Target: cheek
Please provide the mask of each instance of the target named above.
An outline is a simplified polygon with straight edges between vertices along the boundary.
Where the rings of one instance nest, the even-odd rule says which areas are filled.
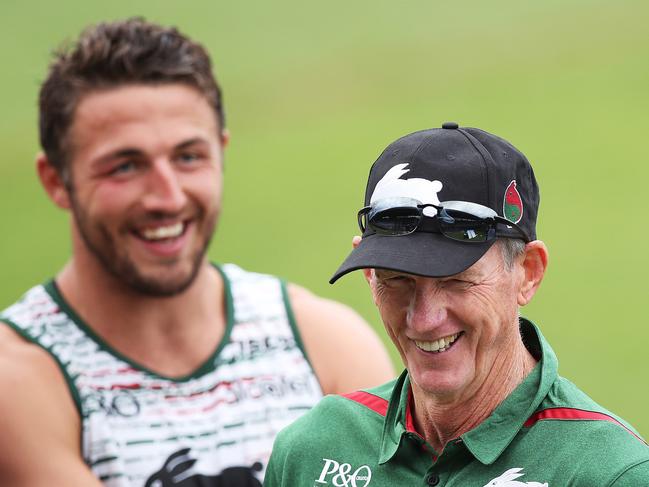
[[[501,317],[503,321],[511,323],[518,315],[519,306],[518,305],[518,293],[516,283],[512,280],[508,280],[500,286],[498,290],[496,301],[498,304],[497,308],[499,309]]]
[[[390,337],[395,344],[398,342],[398,338],[406,325],[408,307],[407,303],[404,299],[400,299],[391,292],[380,292],[375,294],[375,302],[387,332]]]
[[[401,353],[401,348],[399,344],[399,339],[407,325],[407,315],[414,292],[413,286],[406,282],[388,285],[377,279],[372,273],[369,282],[374,302],[381,316],[385,328],[392,341]]]
[[[222,193],[222,177],[221,170],[215,167],[211,167],[208,171],[200,171],[196,174],[192,174],[190,178],[184,182],[184,186],[188,194],[193,196],[193,198],[201,202],[203,206],[210,208],[216,211],[220,208]]]
[[[503,284],[494,288],[473,294],[470,308],[474,313],[475,330],[478,337],[478,352],[487,354],[498,353],[503,343],[510,341],[512,334],[518,333],[515,324],[518,314],[518,309],[515,292],[512,285]]]
[[[378,310],[387,333],[394,342],[398,334],[399,326],[399,315],[392,310],[387,309],[379,305]]]
[[[512,313],[516,313],[518,308],[517,303],[517,294],[515,290],[515,286],[512,280],[507,279],[500,282],[495,282],[487,286],[481,287],[476,287],[471,294],[474,301],[473,305],[477,310],[481,310],[488,317],[496,318],[500,317],[502,318],[512,316]]]
[[[79,201],[85,213],[89,214],[106,215],[121,213],[127,207],[140,199],[141,193],[136,186],[137,185],[106,181],[100,184],[92,186],[88,185],[85,187],[83,193],[79,194]]]
[[[404,347],[401,339],[405,321],[405,315],[401,316],[393,312],[387,313],[379,308],[379,312],[384,325],[384,328],[391,341],[399,354],[403,363],[407,365],[407,359]]]

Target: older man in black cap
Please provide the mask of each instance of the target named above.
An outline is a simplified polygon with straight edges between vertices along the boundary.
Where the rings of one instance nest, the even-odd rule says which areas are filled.
[[[363,236],[354,240],[355,248],[331,279],[362,268],[386,328],[405,365],[406,371],[396,380],[374,389],[325,398],[314,410],[283,431],[276,440],[265,483],[269,487],[301,485],[351,487],[411,485],[578,487],[649,485],[649,448],[632,427],[594,402],[571,383],[557,375],[557,358],[537,327],[519,315],[519,308],[529,303],[542,281],[548,262],[547,248],[534,232],[540,195],[533,171],[525,156],[505,140],[477,128],[461,128],[450,122],[437,129],[424,130],[403,137],[387,147],[371,169],[363,207],[357,215]]]

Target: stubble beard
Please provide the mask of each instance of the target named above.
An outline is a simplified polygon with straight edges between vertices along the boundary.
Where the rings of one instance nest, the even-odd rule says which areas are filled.
[[[135,293],[150,297],[171,297],[180,294],[190,287],[195,280],[201,268],[215,229],[217,219],[216,215],[212,216],[210,221],[206,222],[206,216],[204,211],[200,211],[195,221],[207,223],[203,232],[204,241],[191,258],[191,268],[189,274],[170,279],[144,275],[138,268],[137,264],[125,253],[119,252],[119,246],[107,228],[101,223],[93,224],[88,222],[86,215],[77,202],[72,198],[72,211],[78,231],[86,247],[97,260],[103,269],[120,283]],[[164,214],[157,217],[163,218]]]

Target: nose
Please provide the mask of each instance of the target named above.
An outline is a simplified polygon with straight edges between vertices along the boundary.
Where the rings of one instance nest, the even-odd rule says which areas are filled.
[[[171,161],[165,160],[159,160],[153,162],[147,175],[147,183],[145,193],[142,199],[142,204],[147,211],[171,214],[180,212],[185,206],[187,202],[187,196],[184,190],[180,176],[175,170]]]
[[[418,278],[414,292],[412,295],[410,304],[407,315],[409,327],[416,332],[424,332],[429,331],[447,322],[448,318],[448,302],[444,291],[435,278]]]

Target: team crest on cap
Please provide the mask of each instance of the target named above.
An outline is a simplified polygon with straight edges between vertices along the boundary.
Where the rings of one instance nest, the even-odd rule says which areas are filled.
[[[516,187],[516,180],[512,180],[506,189],[503,204],[503,216],[510,221],[514,223],[519,223],[523,215],[523,206],[522,199]]]
[[[430,204],[439,205],[439,200],[437,194],[442,188],[442,182],[435,180],[428,180],[421,178],[400,179],[402,176],[410,171],[408,167],[409,163],[402,163],[391,167],[376,185],[370,199],[370,204],[381,199],[399,197],[406,197],[413,198],[424,204]],[[424,215],[433,217],[437,214],[437,210],[432,207],[426,207],[423,211]]]

